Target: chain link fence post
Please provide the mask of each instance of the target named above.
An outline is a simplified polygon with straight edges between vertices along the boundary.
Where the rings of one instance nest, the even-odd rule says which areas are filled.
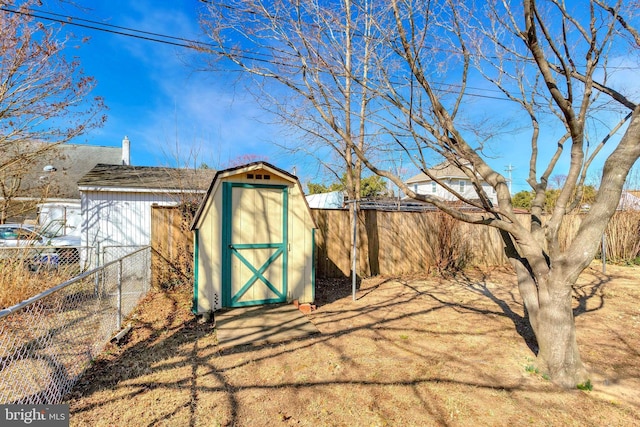
[[[122,259],[119,259],[117,263],[118,268],[117,271],[117,297],[118,301],[117,310],[117,330],[121,329],[122,321]]]

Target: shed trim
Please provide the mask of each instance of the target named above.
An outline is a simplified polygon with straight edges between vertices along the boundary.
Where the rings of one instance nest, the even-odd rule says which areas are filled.
[[[222,287],[224,287],[226,283],[230,283],[231,274],[230,270],[231,256],[230,252],[226,250],[226,246],[230,244],[231,240],[231,227],[224,227],[224,218],[229,218],[232,214],[232,206],[230,202],[231,198],[232,189],[231,185],[223,185],[222,188],[222,212],[223,210],[222,216],[223,220],[221,244],[221,259],[222,263],[221,267],[222,283]],[[228,307],[231,305],[231,299],[230,292],[226,292],[224,288],[222,288],[222,302],[223,306]],[[208,196],[205,199],[206,202]]]
[[[263,184],[224,182],[222,186],[223,208],[222,247],[222,281],[223,287],[222,292],[224,305],[230,307],[270,303],[285,302],[288,294],[288,206],[289,186],[281,184]],[[232,206],[233,188],[264,189],[276,189],[282,191],[282,242],[276,243],[256,243],[232,244]],[[234,295],[231,287],[232,280],[231,271],[231,261],[234,255],[254,274]],[[245,302],[239,301],[244,295],[259,279],[278,297],[261,300],[253,300]],[[258,268],[251,264],[238,250],[245,249],[264,249],[266,248],[276,248],[275,252]],[[282,256],[282,292],[262,275],[274,261]]]
[[[199,267],[199,230],[194,230],[194,287],[192,305],[192,313],[197,314],[198,312],[198,289]]]
[[[312,301],[315,301],[316,273],[316,255],[317,257],[316,250],[317,252],[316,245],[316,233],[317,229],[313,227],[311,231],[312,233],[311,237],[312,251],[312,260],[311,271]]]

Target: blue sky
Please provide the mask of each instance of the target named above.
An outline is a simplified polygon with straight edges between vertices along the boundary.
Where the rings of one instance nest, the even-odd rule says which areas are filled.
[[[108,107],[108,119],[104,127],[93,131],[74,142],[118,147],[126,134],[132,142],[132,163],[138,165],[176,165],[176,160],[207,164],[215,168],[225,167],[231,160],[248,155],[261,155],[275,165],[290,171],[295,170],[303,183],[323,181],[323,175],[309,158],[295,157],[279,148],[274,142],[286,143],[285,135],[276,125],[268,124],[269,118],[235,80],[239,76],[197,71],[193,66],[193,52],[184,48],[68,25],[67,29],[79,37],[90,37],[89,42],[69,52],[79,57],[86,74],[94,76],[98,83],[95,94],[103,97]],[[75,1],[85,9],[65,5],[55,0],[46,0],[40,9],[113,25],[189,39],[203,41],[197,19],[202,4],[199,0]],[[529,144],[526,135],[506,137],[507,143],[494,146],[490,163],[497,171],[506,174],[506,167],[512,165],[513,193],[529,188],[525,181],[528,169]],[[510,102],[479,98],[475,107],[483,111],[504,113],[515,107]],[[405,179],[417,172],[408,167]],[[551,140],[548,153],[552,152],[555,143]]]
[[[267,120],[249,95],[245,95],[240,86],[233,85],[235,76],[198,72],[190,65],[193,52],[188,49],[74,26],[66,25],[67,29],[80,38],[87,36],[91,39],[69,53],[79,57],[85,73],[95,77],[98,83],[94,94],[103,97],[108,108],[106,125],[74,142],[110,146],[120,145],[125,134],[130,139],[132,147],[132,163],[138,165],[175,165],[177,157],[183,162],[195,158],[198,164],[203,162],[214,168],[225,166],[229,161],[243,155],[261,155],[286,169],[293,167],[293,160],[279,152],[273,144],[279,130],[263,123]],[[76,2],[91,8],[82,10],[68,6],[61,10],[54,0],[39,9],[124,27],[194,40],[201,40],[196,13],[201,4],[196,0],[143,1],[124,1]]]

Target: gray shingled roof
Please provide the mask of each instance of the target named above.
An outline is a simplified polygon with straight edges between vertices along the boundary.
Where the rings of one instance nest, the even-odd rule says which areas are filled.
[[[48,189],[47,198],[80,199],[80,193],[76,182],[98,163],[107,163],[118,164],[122,163],[122,150],[120,146],[114,147],[68,144],[62,144],[42,154],[29,165],[29,170],[22,180],[18,197],[40,197],[43,185],[47,184]],[[53,166],[56,171],[48,172],[44,171],[45,166]],[[35,147],[36,142],[29,147]],[[6,156],[10,153],[2,153]]]
[[[191,190],[206,191],[217,171],[210,169],[180,169],[163,167],[117,165],[98,164],[81,178],[78,182],[78,187],[90,188],[114,189],[118,188],[164,190]]]

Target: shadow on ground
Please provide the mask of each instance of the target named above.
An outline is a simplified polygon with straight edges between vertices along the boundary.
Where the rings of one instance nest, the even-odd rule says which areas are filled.
[[[152,293],[136,313],[134,333],[128,343],[121,348],[112,346],[98,359],[69,396],[73,425],[89,425],[96,420],[123,425],[355,425],[430,425],[520,425],[538,419],[543,409],[545,422],[558,425],[592,422],[594,416],[618,420],[618,425],[631,425],[634,412],[640,409],[634,396],[628,404],[613,405],[588,394],[567,394],[523,368],[533,358],[527,321],[512,282],[490,276],[461,276],[453,280],[429,279],[402,280],[378,278],[361,281],[356,301],[351,301],[349,282],[344,282],[330,292],[318,288],[318,298],[324,303],[309,317],[321,334],[281,342],[236,346],[220,352],[212,324],[198,323],[188,314],[189,294]],[[590,315],[605,308],[603,294],[598,291],[607,281],[602,276],[576,289],[578,314]],[[626,334],[623,338],[633,350],[624,353],[628,366],[640,368],[636,339]]]

